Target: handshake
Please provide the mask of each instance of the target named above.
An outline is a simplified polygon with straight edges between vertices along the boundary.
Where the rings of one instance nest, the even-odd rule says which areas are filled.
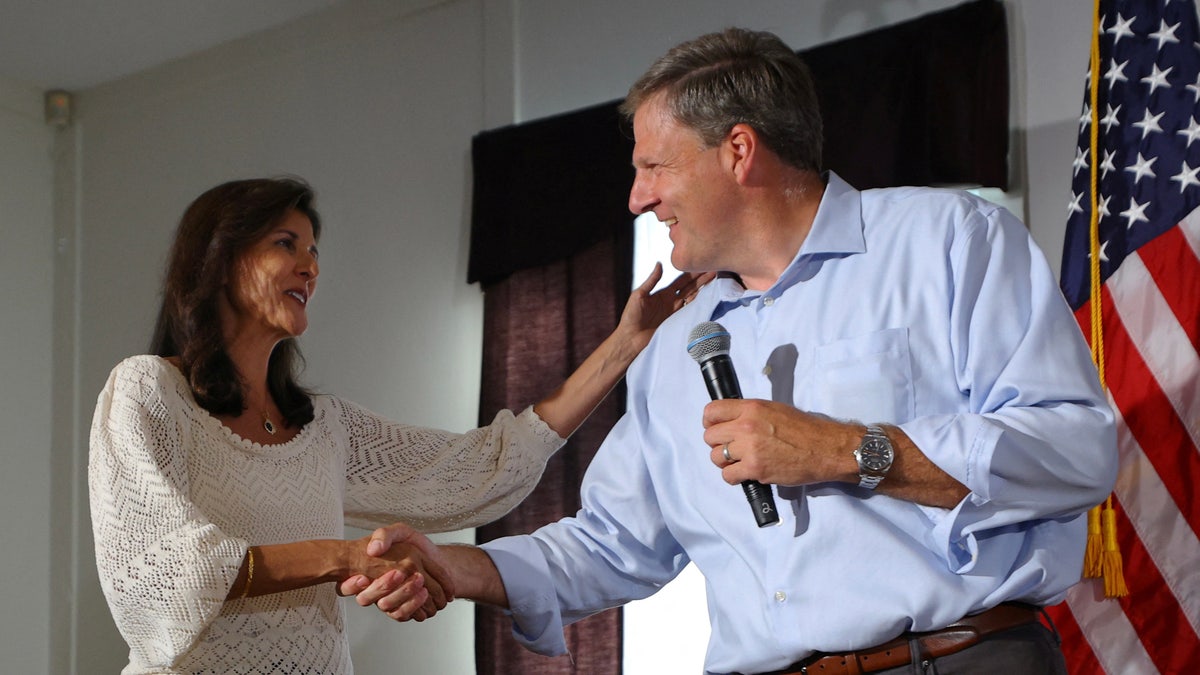
[[[424,620],[433,616],[455,598],[456,588],[446,550],[436,545],[420,532],[401,522],[376,530],[370,535],[354,542],[347,549],[346,570],[361,570],[339,582],[337,590],[340,596],[354,596],[360,606],[374,605],[396,621]]]

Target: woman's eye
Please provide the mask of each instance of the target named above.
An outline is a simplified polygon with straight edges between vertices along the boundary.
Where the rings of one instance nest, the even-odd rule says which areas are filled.
[[[294,242],[289,238],[285,239],[282,239],[276,242],[277,245],[286,248],[290,250],[294,248]]]

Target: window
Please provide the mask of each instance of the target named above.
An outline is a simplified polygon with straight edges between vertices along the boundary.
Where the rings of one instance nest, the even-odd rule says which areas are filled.
[[[710,631],[703,576],[690,564],[678,577],[650,598],[630,603],[624,607],[624,675],[658,675],[662,673],[703,673],[703,663]],[[649,212],[635,219],[633,288],[646,279],[656,262],[663,262],[664,274],[659,286],[667,284],[680,273],[670,263],[671,242],[666,228]],[[697,372],[697,386],[701,386],[700,376]]]

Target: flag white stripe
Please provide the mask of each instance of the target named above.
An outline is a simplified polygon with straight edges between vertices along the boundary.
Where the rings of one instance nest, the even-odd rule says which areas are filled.
[[[1160,292],[1140,256],[1134,254],[1127,257],[1118,270],[1110,278],[1107,283],[1116,311],[1127,333],[1187,430],[1194,447],[1200,447],[1200,359],[1189,338]]]
[[[1136,631],[1126,616],[1120,604],[1114,600],[1105,600],[1102,596],[1102,584],[1092,583],[1080,583],[1069,590],[1067,596],[1068,605],[1098,661],[1107,673],[1125,675],[1159,675],[1158,670],[1144,648]]]
[[[1189,213],[1179,225],[1194,255],[1200,260],[1200,207]]]
[[[1200,564],[1200,541],[1178,508],[1136,439],[1126,425],[1120,411],[1114,404],[1113,409],[1116,416],[1121,468],[1114,491],[1141,541],[1195,632],[1200,636],[1200,598],[1196,595],[1200,586]]]

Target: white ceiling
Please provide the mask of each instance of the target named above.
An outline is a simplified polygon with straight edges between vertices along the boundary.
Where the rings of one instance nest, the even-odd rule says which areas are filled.
[[[83,90],[227,42],[351,0],[0,0],[0,76],[44,89]]]

